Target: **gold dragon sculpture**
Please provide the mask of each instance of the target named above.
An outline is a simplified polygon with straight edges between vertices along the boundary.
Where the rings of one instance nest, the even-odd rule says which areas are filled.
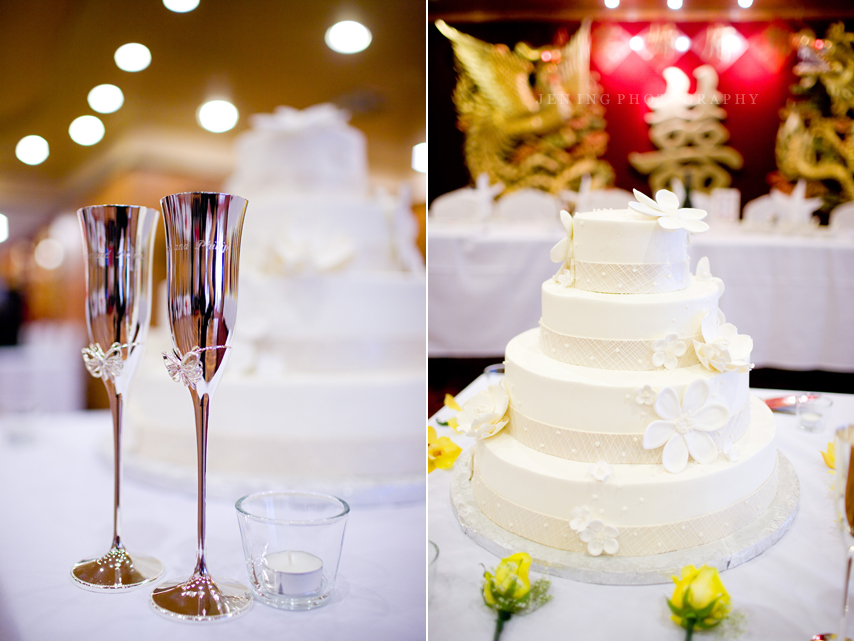
[[[435,27],[452,42],[458,76],[453,98],[458,114],[458,125],[465,135],[465,161],[473,179],[486,172],[491,183],[503,183],[507,192],[523,188],[536,188],[555,194],[566,189],[579,189],[582,176],[590,174],[592,188],[603,188],[613,183],[614,175],[611,165],[599,158],[604,154],[608,139],[605,131],[604,108],[597,99],[599,89],[590,73],[590,22],[585,22],[576,34],[564,45],[535,48],[519,42],[512,51],[505,45],[493,45],[463,33],[439,20]]]
[[[794,36],[800,61],[793,70],[801,78],[792,92],[801,99],[790,99],[781,111],[782,122],[776,139],[776,157],[779,175],[771,177],[772,182],[795,182],[801,178],[807,179],[807,195],[823,197],[826,210],[841,202],[854,200],[854,46],[854,34],[845,32],[844,24],[840,22],[830,26],[824,39],[817,39],[812,31],[804,30]]]

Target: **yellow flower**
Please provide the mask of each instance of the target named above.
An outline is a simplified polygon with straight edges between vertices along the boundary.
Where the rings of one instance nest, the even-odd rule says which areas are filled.
[[[827,446],[827,451],[821,451],[822,458],[823,458],[826,464],[831,470],[835,470],[835,442],[829,442]]]
[[[444,406],[453,409],[458,412],[462,410],[461,406],[456,402],[455,397],[450,394],[446,393],[444,400]],[[456,417],[449,419],[446,425],[453,428],[455,431],[459,432],[458,426],[458,422]]]
[[[671,577],[676,585],[672,596],[668,603],[673,613],[672,620],[679,625],[687,629],[707,629],[717,625],[728,616],[731,608],[730,597],[721,580],[717,569],[704,565],[698,569],[691,565],[682,568],[682,577]]]
[[[438,438],[435,430],[432,426],[428,426],[428,473],[433,471],[437,468],[442,469],[447,469],[453,466],[455,461],[461,452],[461,448],[457,445],[449,438],[445,436]]]
[[[512,600],[517,601],[523,599],[529,592],[531,588],[528,573],[532,560],[529,554],[520,552],[503,559],[496,568],[494,576],[488,570],[484,574],[485,581],[483,592],[484,599],[487,605],[494,606],[500,601]]]

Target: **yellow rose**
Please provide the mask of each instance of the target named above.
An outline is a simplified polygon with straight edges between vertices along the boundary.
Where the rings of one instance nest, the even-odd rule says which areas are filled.
[[[731,606],[730,597],[721,580],[717,569],[704,565],[698,569],[691,565],[683,568],[681,578],[673,576],[673,580],[676,585],[672,596],[668,603],[673,613],[672,620],[679,625],[687,629],[706,629],[716,626],[729,614]]]
[[[428,426],[428,474],[437,468],[442,469],[448,469],[453,466],[462,449],[449,438],[444,436],[439,438],[435,430],[432,426]]]
[[[829,442],[827,447],[827,451],[822,451],[820,452],[826,464],[831,470],[835,470],[835,442]]]
[[[529,592],[531,588],[528,573],[532,560],[529,554],[520,552],[503,559],[496,568],[494,577],[489,571],[485,572],[484,599],[487,605],[494,606],[499,601],[512,600],[517,601],[523,599]]]

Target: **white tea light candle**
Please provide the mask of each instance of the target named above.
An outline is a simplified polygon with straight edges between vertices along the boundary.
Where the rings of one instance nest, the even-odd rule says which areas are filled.
[[[276,593],[286,595],[298,595],[309,594],[320,590],[322,583],[322,575],[323,561],[318,557],[305,551],[292,551],[288,550],[264,555],[262,562],[264,579],[268,586]]]

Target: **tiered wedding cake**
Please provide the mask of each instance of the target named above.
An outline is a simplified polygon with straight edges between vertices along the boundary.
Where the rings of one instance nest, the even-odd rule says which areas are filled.
[[[328,104],[300,111],[288,108],[252,118],[253,127],[237,140],[236,169],[225,190],[249,199],[242,240],[238,318],[227,371],[211,403],[208,469],[213,479],[255,479],[269,487],[269,480],[306,481],[321,489],[324,478],[338,483],[332,489],[343,492],[362,483],[424,482],[422,423],[425,415],[425,285],[423,262],[415,244],[416,228],[407,196],[369,195],[364,135],[347,123],[347,114]],[[165,472],[195,470],[195,435],[191,400],[186,389],[168,378],[160,353],[170,347],[167,318],[161,318],[149,337],[146,360],[130,399],[130,457],[136,462],[161,463]]]
[[[776,492],[777,472],[773,417],[765,404],[749,395],[748,376],[752,340],[725,322],[717,307],[724,283],[711,275],[707,259],[700,260],[695,276],[688,269],[689,233],[708,230],[700,210],[679,209],[679,200],[669,192],[657,192],[657,202],[635,191],[638,200],[628,210],[605,210],[561,216],[568,236],[552,250],[552,259],[563,264],[557,275],[543,285],[541,326],[513,338],[506,348],[506,379],[467,404],[457,419],[463,430],[481,437],[474,450],[473,493],[483,513],[496,524],[527,539],[560,549],[598,555],[642,556],[695,547],[729,535],[748,525],[768,507]]]

